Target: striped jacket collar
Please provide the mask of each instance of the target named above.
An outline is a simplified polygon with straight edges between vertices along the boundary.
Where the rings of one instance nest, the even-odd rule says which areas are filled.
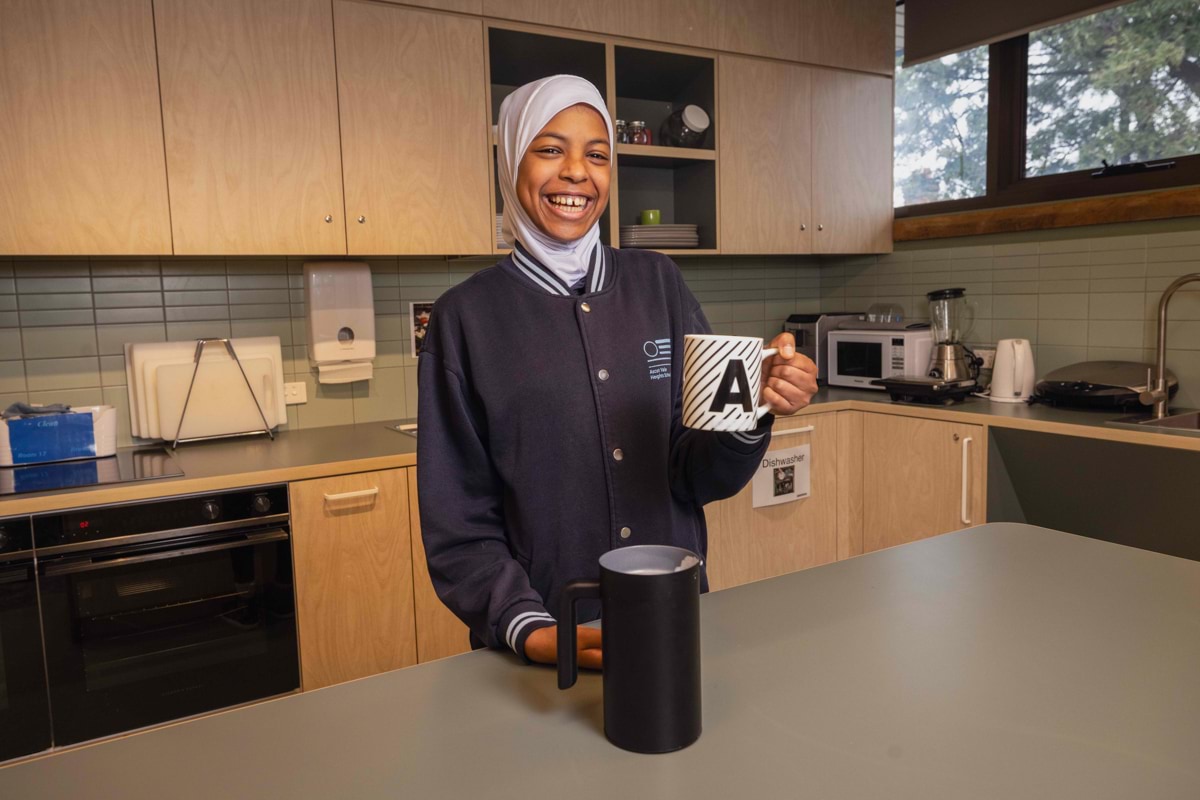
[[[574,292],[562,279],[549,268],[543,265],[518,242],[511,252],[511,260],[517,271],[522,277],[538,288],[550,294],[564,296],[574,296]],[[589,268],[585,276],[584,295],[601,291],[611,283],[612,257],[610,250],[598,241],[589,255]]]

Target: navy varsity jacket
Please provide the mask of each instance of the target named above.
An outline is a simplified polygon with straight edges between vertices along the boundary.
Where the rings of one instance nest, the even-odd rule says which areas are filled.
[[[599,556],[613,548],[641,544],[669,544],[706,554],[707,534],[702,505],[737,493],[749,480],[768,445],[771,414],[751,433],[712,433],[683,428],[680,419],[683,335],[712,330],[672,260],[649,251],[597,247],[579,295],[518,246],[514,253],[443,294],[435,304],[419,360],[418,489],[422,531],[431,577],[438,596],[471,629],[473,646],[510,647],[524,659],[524,641],[533,630],[554,624],[562,588],[572,580],[597,578]],[[581,619],[596,618],[600,609],[580,604]]]

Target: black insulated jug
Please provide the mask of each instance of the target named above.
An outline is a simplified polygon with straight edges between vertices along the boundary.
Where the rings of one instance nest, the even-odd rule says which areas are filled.
[[[689,550],[668,546],[648,545],[622,548],[608,552],[599,559],[600,581],[574,581],[564,588],[558,627],[558,677],[560,690],[573,686],[577,678],[575,602],[582,599],[600,599],[602,611],[604,725],[606,737],[616,746],[638,753],[666,753],[684,748],[696,741],[701,733],[699,597],[701,558]]]

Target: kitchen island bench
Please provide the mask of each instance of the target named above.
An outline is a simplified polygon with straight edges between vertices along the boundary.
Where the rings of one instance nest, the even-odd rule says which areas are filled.
[[[1026,798],[1196,798],[1200,787],[1200,563],[1019,524],[991,524],[704,596],[702,603],[704,733],[695,745],[672,755],[646,756],[620,751],[602,737],[601,676],[587,673],[573,690],[558,692],[552,669],[524,666],[501,652],[477,652],[252,706],[25,762],[0,770],[0,797],[27,800],[70,797],[159,798],[594,798]]]

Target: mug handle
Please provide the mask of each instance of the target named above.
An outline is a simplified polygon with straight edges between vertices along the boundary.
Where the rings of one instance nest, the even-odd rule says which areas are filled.
[[[756,419],[760,419],[771,410],[769,404],[763,404],[756,409]],[[775,355],[778,353],[778,348],[765,348],[762,352],[761,358],[765,359]]]
[[[561,598],[559,619],[557,627],[557,652],[558,686],[560,690],[567,689],[574,685],[577,679],[577,660],[576,601],[584,599],[600,599],[600,582],[577,580],[564,587]]]

